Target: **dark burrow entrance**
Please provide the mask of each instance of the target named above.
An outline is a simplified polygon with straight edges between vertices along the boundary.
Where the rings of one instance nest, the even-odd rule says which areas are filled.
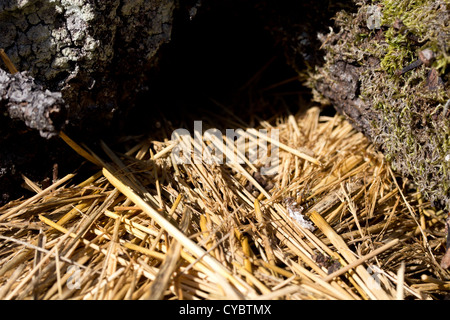
[[[125,128],[127,134],[140,134],[154,130],[159,118],[164,118],[183,127],[191,127],[193,120],[201,120],[209,114],[225,114],[224,107],[238,116],[247,123],[254,126],[255,114],[262,118],[272,115],[282,104],[293,108],[292,113],[299,107],[299,98],[304,99],[304,107],[311,99],[310,90],[303,86],[296,71],[288,65],[282,43],[275,40],[265,19],[263,11],[258,9],[254,4],[247,1],[222,1],[214,3],[203,11],[199,9],[195,17],[187,15],[175,19],[178,23],[174,26],[172,40],[161,51],[160,58],[155,69],[150,73],[148,82],[149,90],[147,94],[142,96],[138,104],[127,117]],[[219,121],[215,127],[221,126]]]

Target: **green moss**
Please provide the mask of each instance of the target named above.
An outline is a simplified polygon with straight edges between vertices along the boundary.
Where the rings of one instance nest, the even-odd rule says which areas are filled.
[[[397,171],[412,178],[426,196],[430,199],[443,204],[450,210],[450,162],[445,159],[450,157],[450,123],[448,115],[450,111],[448,104],[450,97],[448,86],[449,79],[448,68],[450,61],[450,26],[449,2],[436,0],[384,0],[379,3],[368,1],[359,2],[358,13],[341,12],[334,18],[340,31],[331,35],[324,46],[326,50],[326,64],[316,72],[311,83],[328,81],[335,62],[344,59],[353,64],[359,64],[360,98],[378,113],[378,120],[371,120],[374,141],[379,144],[387,159]],[[433,63],[428,66],[423,65],[401,75],[397,73],[411,63],[419,58],[418,53],[425,49],[431,49],[436,57]],[[369,8],[374,5],[380,5],[382,17],[380,29],[369,30],[366,24]],[[436,69],[442,83],[432,88],[426,86],[431,69]],[[449,112],[444,114],[446,103]],[[375,66],[373,61],[379,61]]]
[[[450,62],[450,57],[448,54],[448,41],[449,32],[448,9],[449,3],[444,1],[416,0],[402,0],[398,1],[390,0],[385,0],[381,2],[382,4],[382,24],[390,27],[385,34],[386,40],[389,46],[388,51],[383,60],[387,68],[396,63],[403,65],[408,62],[414,52],[408,42],[407,37],[416,38],[419,43],[424,43],[423,48],[428,48],[438,53],[435,61],[434,66],[440,73],[443,73]],[[396,29],[394,25],[396,21],[401,21],[404,27]]]

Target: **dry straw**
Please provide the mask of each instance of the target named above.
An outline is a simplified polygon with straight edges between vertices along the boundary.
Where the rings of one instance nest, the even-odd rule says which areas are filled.
[[[186,164],[175,163],[173,152],[179,141],[173,141],[164,133],[173,130],[169,124],[150,139],[136,140],[126,153],[115,152],[102,142],[102,150],[95,153],[61,133],[61,138],[81,156],[99,167],[99,172],[74,185],[72,173],[43,190],[34,182],[24,177],[27,187],[37,193],[32,197],[11,202],[0,209],[0,299],[299,299],[440,299],[450,291],[448,272],[437,263],[445,251],[445,213],[433,209],[406,181],[398,182],[383,158],[361,134],[354,131],[349,123],[339,116],[321,116],[319,108],[313,107],[300,114],[280,114],[248,130],[252,137],[249,146],[261,139],[279,148],[279,165],[277,174],[270,176],[257,175],[265,161],[251,163],[246,152],[237,154],[242,163],[209,164],[205,162]],[[307,230],[288,214],[288,203],[314,224],[315,230]],[[235,118],[227,117],[206,120],[236,129]],[[279,130],[279,141],[262,135],[258,129]],[[191,145],[197,148],[205,147],[208,142],[192,138]],[[222,152],[236,152],[234,148]],[[231,148],[225,144],[220,148]]]

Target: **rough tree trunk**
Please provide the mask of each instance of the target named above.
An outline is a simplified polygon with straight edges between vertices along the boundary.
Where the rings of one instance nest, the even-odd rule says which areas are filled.
[[[19,71],[28,71],[38,84],[43,84],[45,89],[60,92],[67,105],[67,119],[77,126],[93,127],[94,119],[100,119],[105,126],[112,120],[121,103],[127,104],[130,95],[135,95],[143,86],[143,70],[151,64],[161,45],[170,40],[175,0],[135,0],[131,1],[109,0],[96,1],[82,0],[62,0],[58,1],[42,0],[10,0],[0,2],[0,44]],[[52,133],[37,127],[45,137]],[[53,127],[47,122],[46,128]]]
[[[325,63],[314,71],[309,83],[313,88],[332,103],[338,111],[346,116],[357,129],[365,133],[373,142],[379,146],[396,171],[412,179],[422,193],[437,205],[450,209],[450,100],[448,67],[450,62],[450,17],[448,1],[432,1],[418,2],[406,0],[397,1],[386,0],[375,6],[369,1],[361,1],[355,13],[341,12],[335,18],[336,24],[333,31],[321,37],[325,51]]]

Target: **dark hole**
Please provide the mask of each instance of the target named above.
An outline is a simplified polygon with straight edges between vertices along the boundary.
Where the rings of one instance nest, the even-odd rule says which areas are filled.
[[[274,37],[266,30],[267,21],[264,21],[253,3],[248,1],[218,1],[209,6],[207,12],[199,12],[191,21],[188,16],[176,19],[179,23],[174,26],[172,40],[162,50],[158,68],[149,75],[149,89],[148,96],[143,96],[127,120],[126,130],[127,134],[140,133],[144,130],[153,130],[152,125],[162,116],[181,126],[191,126],[193,120],[202,120],[206,113],[223,113],[223,109],[212,101],[214,100],[230,109],[245,121],[249,121],[251,114],[256,112],[269,115],[273,112],[274,105],[269,103],[257,103],[257,99],[273,99],[276,92],[280,97],[284,92],[284,99],[293,98],[296,102],[294,109],[298,107],[298,93],[310,93],[297,81],[292,81],[273,90],[264,90],[265,88],[298,75],[287,63],[281,45],[274,42]],[[215,127],[221,127],[218,122]]]

